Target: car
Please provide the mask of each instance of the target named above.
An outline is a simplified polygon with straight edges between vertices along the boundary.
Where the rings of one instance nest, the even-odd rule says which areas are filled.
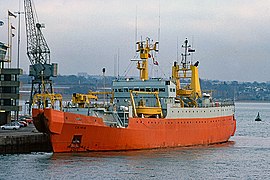
[[[18,122],[24,125],[24,127],[28,126],[28,123],[24,121],[20,121]]]
[[[24,127],[24,124],[17,121],[13,121],[12,123],[13,123],[20,126],[20,127]]]
[[[32,124],[33,123],[33,119],[31,118],[27,118],[23,121],[25,121],[29,124]]]
[[[17,130],[21,127],[17,124],[13,123],[7,123],[9,124],[2,125],[1,128],[3,130]]]

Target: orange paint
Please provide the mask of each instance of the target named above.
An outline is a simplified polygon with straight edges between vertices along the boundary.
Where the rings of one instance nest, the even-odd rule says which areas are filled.
[[[211,118],[188,118],[184,119],[146,118],[129,118],[129,126],[125,128],[112,127],[106,126],[100,118],[76,114],[50,109],[39,110],[37,109],[33,109],[33,117],[35,125],[38,126],[44,122],[44,124],[49,131],[51,138],[52,147],[54,152],[68,152],[75,151],[79,152],[90,151],[101,151],[124,150],[146,149],[184,146],[203,145],[225,142],[228,141],[231,136],[233,136],[236,128],[236,122],[233,115]]]

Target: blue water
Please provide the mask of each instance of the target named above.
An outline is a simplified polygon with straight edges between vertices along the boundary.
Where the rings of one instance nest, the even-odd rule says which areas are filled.
[[[88,153],[66,154],[38,153],[11,155],[0,155],[0,179],[270,179],[270,103],[236,103],[237,130],[235,136],[231,138],[228,143],[216,145],[182,148],[176,148],[153,150],[147,150],[124,152]],[[255,122],[254,120],[259,111],[263,122]]]

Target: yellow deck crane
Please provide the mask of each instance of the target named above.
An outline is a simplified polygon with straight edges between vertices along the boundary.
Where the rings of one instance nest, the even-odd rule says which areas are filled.
[[[202,96],[201,91],[199,77],[198,70],[198,66],[199,62],[198,61],[193,64],[189,61],[187,61],[187,56],[189,56],[190,52],[194,52],[196,51],[190,47],[192,46],[188,45],[188,41],[187,38],[184,42],[184,45],[181,46],[184,48],[184,53],[180,55],[182,55],[181,67],[176,63],[178,62],[174,62],[174,64],[172,67],[172,80],[175,82],[176,86],[176,93],[183,106],[184,106],[184,102],[182,100],[183,97],[189,99],[189,106],[197,106],[197,104],[196,99],[200,98]],[[182,86],[181,85],[181,79],[189,81],[189,83]]]

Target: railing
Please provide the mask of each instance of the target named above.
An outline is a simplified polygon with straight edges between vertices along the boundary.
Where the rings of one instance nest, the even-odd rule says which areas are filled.
[[[205,104],[200,104],[199,102],[198,107],[220,107],[233,106],[235,105],[233,100],[225,100],[223,101],[215,101],[208,104],[209,103]]]

